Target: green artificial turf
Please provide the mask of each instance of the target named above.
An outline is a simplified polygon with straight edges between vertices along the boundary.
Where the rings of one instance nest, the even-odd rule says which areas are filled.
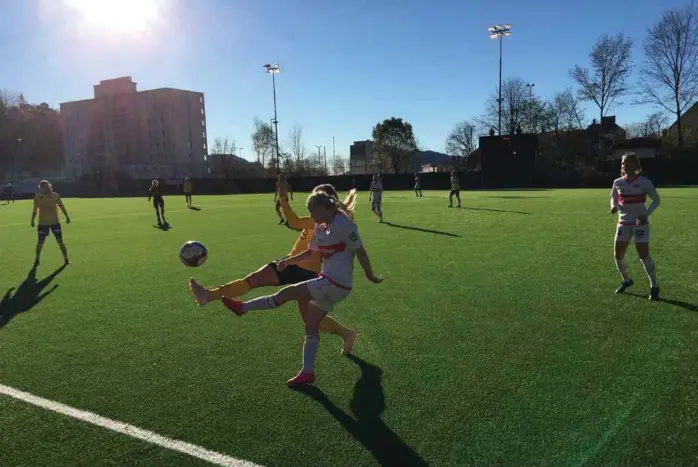
[[[299,370],[304,329],[294,305],[236,318],[218,303],[197,308],[186,284],[191,274],[208,286],[225,283],[286,254],[299,234],[277,223],[271,195],[193,197],[198,211],[186,209],[183,197],[166,197],[170,230],[159,230],[147,199],[64,199],[74,221],[63,230],[73,264],[51,277],[62,263],[57,246],[49,237],[37,275],[29,278],[37,232],[29,226],[31,202],[0,205],[0,293],[6,297],[0,306],[0,383],[234,457],[265,465],[291,466],[430,465],[688,465],[697,462],[698,376],[698,264],[698,188],[661,189],[662,204],[652,217],[651,248],[665,302],[648,302],[649,283],[633,250],[628,258],[635,285],[625,296],[612,293],[619,282],[612,255],[615,218],[609,215],[608,190],[463,191],[463,209],[449,209],[445,192],[428,192],[418,200],[409,192],[386,192],[383,204],[387,224],[378,224],[362,192],[355,217],[376,273],[386,275],[384,284],[369,284],[356,264],[355,290],[333,313],[342,322],[361,331],[353,360],[339,355],[340,339],[322,335],[315,388],[291,392],[284,383]],[[0,466],[205,465],[200,461],[0,395]],[[208,263],[197,269],[187,269],[178,260],[179,245],[195,238],[209,248]],[[299,194],[293,206],[304,214],[304,197]],[[252,291],[251,297],[275,290]]]

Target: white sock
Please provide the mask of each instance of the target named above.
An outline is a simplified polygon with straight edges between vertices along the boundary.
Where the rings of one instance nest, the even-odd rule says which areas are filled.
[[[314,373],[314,366],[320,342],[319,333],[307,333],[303,347],[302,370],[303,373]]]
[[[653,289],[658,286],[656,275],[656,271],[655,264],[650,256],[647,257],[641,260],[644,268],[650,280],[650,284]]]
[[[624,282],[626,282],[629,280],[628,269],[628,265],[625,257],[621,259],[616,259],[616,262],[617,268],[621,275]]]
[[[244,308],[243,308],[245,312],[252,310],[261,310],[277,308],[279,306],[275,300],[275,296],[271,295],[272,296],[265,296],[250,300],[244,303]]]

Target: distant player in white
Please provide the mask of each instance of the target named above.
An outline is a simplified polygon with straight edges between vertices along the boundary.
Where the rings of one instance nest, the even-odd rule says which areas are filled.
[[[382,202],[383,188],[381,178],[379,174],[375,174],[371,183],[370,188],[369,199],[372,203],[372,211],[379,217],[379,222],[383,223]]]
[[[277,266],[280,271],[291,265],[322,260],[322,269],[317,278],[286,287],[275,294],[243,302],[226,297],[222,298],[224,305],[238,315],[243,315],[249,311],[276,308],[290,301],[297,301],[301,315],[304,321],[306,334],[303,349],[302,370],[287,383],[291,386],[313,383],[315,379],[314,372],[314,365],[319,345],[319,325],[324,316],[331,311],[337,303],[347,298],[353,287],[353,267],[354,255],[358,258],[367,278],[374,283],[381,283],[384,279],[374,275],[370,261],[359,236],[356,224],[342,211],[338,200],[324,192],[314,192],[308,199],[308,209],[316,224],[309,249],[299,254],[278,262]]]
[[[660,204],[660,198],[652,182],[647,178],[640,175],[642,169],[638,157],[633,153],[627,153],[622,157],[621,166],[621,177],[614,180],[611,192],[611,214],[618,212],[619,216],[614,245],[614,252],[617,267],[624,282],[616,289],[616,293],[622,293],[629,287],[633,285],[633,280],[629,277],[626,253],[630,241],[634,238],[638,255],[650,280],[650,290],[649,300],[659,300],[659,287],[656,276],[655,265],[649,253],[649,236],[650,230],[648,218],[651,214]],[[647,208],[646,203],[647,196],[652,200],[651,204]]]

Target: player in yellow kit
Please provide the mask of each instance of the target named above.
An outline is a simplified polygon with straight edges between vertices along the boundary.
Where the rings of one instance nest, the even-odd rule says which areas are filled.
[[[276,182],[274,199],[276,212],[280,219],[279,224],[284,224],[289,225],[287,221],[282,214],[281,205],[280,194],[282,190],[286,193],[286,197],[290,196],[291,200],[293,200],[293,193],[290,184],[287,180],[284,174],[278,174],[278,181]]]
[[[278,260],[270,263],[241,279],[233,281],[218,288],[208,289],[202,286],[194,279],[190,279],[190,287],[198,304],[203,305],[215,300],[220,300],[222,296],[231,297],[239,297],[253,289],[268,286],[276,286],[296,284],[316,278],[321,268],[321,263],[313,262],[288,266],[279,272]],[[315,221],[310,217],[298,217],[288,204],[288,193],[282,186],[279,192],[279,199],[283,213],[290,227],[302,231],[287,257],[292,257],[308,249],[315,227]],[[342,354],[351,354],[358,331],[344,327],[328,314],[320,323],[320,331],[335,334],[343,339]],[[356,198],[356,192],[352,189],[341,206],[349,215],[353,214]],[[337,198],[337,192],[331,184],[325,184],[315,188],[313,192],[324,192],[333,197]]]
[[[58,208],[62,211],[66,219],[66,223],[70,224],[70,219],[66,210],[58,194],[53,192],[51,184],[47,180],[42,180],[39,185],[39,191],[35,196],[33,206],[31,222],[31,227],[35,227],[35,221],[37,213],[39,214],[38,231],[38,242],[36,248],[35,266],[39,265],[41,252],[46,239],[50,230],[53,234],[64,257],[65,265],[70,264],[68,257],[67,250],[62,237],[62,229],[59,219]]]
[[[192,184],[191,180],[187,177],[186,177],[183,182],[182,189],[185,196],[185,201],[188,207],[192,207],[192,200],[191,196],[192,188]]]
[[[452,171],[450,179],[451,186],[451,190],[449,196],[449,207],[452,208],[453,206],[453,196],[455,195],[458,201],[458,208],[462,207],[461,206],[460,189],[460,184],[457,175],[456,171]]]

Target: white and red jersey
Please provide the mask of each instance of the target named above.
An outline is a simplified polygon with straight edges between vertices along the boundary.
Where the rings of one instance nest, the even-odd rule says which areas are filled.
[[[648,178],[639,175],[631,178],[626,176],[618,178],[613,182],[613,186],[611,192],[611,208],[618,208],[619,218],[619,225],[635,225],[639,216],[649,216],[659,204],[659,196],[653,184]],[[649,196],[652,201],[650,206],[646,208],[646,198]]]
[[[336,286],[350,290],[353,284],[353,272],[355,251],[363,246],[359,236],[356,224],[344,214],[337,213],[330,224],[317,224],[309,248],[314,251],[319,251],[322,255],[322,263],[321,276],[325,277]]]

